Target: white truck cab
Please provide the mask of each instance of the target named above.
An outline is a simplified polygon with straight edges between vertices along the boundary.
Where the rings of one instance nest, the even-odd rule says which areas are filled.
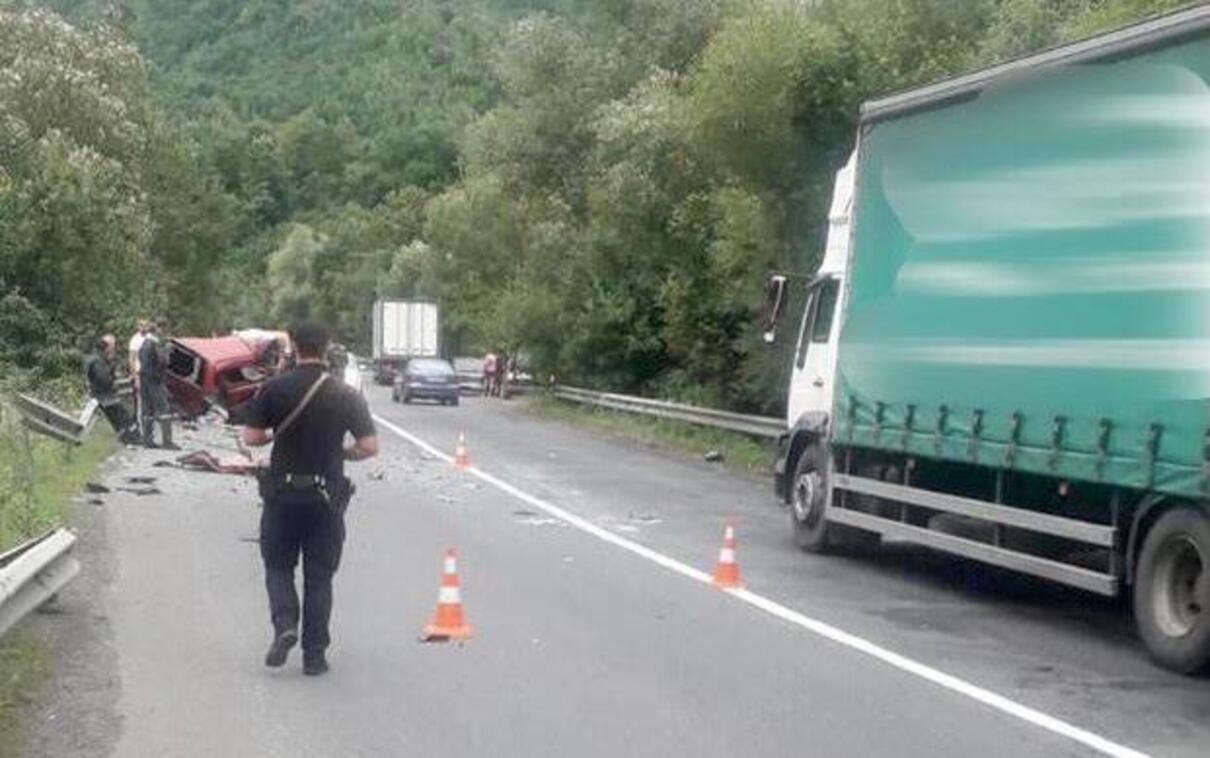
[[[787,433],[781,440],[775,472],[776,492],[786,502],[792,504],[793,470],[786,470],[798,460],[800,451],[812,439],[817,440],[826,433],[833,402],[837,361],[836,346],[842,325],[841,316],[844,312],[845,282],[851,247],[851,228],[857,157],[855,152],[836,175],[824,256],[818,270],[808,286],[807,297],[798,331],[790,378],[786,413]],[[771,340],[784,297],[785,278],[781,277],[775,288],[771,287],[770,319],[766,338]],[[809,501],[818,497],[815,492],[804,495]]]
[[[816,276],[809,286],[808,297],[800,325],[792,367],[787,404],[787,428],[792,429],[809,415],[820,414],[825,418],[831,409],[837,356],[834,348],[840,329],[845,275],[850,249],[851,216],[855,173],[855,157],[851,157],[845,167],[837,174],[830,212],[825,252]]]

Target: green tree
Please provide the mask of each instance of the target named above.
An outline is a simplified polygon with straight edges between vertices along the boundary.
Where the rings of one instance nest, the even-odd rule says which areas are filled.
[[[271,255],[268,262],[267,281],[270,294],[271,314],[280,323],[287,323],[312,316],[312,307],[316,300],[318,291],[315,274],[316,260],[328,249],[328,238],[317,233],[307,225],[295,224],[281,244]]]

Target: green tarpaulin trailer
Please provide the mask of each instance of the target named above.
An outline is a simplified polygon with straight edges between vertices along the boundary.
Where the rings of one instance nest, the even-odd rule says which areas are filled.
[[[790,427],[779,463],[779,489],[794,506],[796,532],[805,548],[822,549],[831,533],[896,536],[1108,595],[1133,582],[1142,635],[1161,662],[1186,671],[1210,664],[1210,524],[1205,505],[1210,486],[1210,9],[1202,6],[985,71],[865,104],[861,114],[856,160],[838,180],[825,265],[809,296],[791,393]],[[813,360],[829,402],[819,413],[799,403]]]
[[[953,94],[872,105],[863,113],[848,307],[841,337],[836,415],[852,444],[903,449],[930,455],[1192,497],[1206,495],[1210,383],[1210,43],[1200,34],[1128,51],[1109,49],[1077,65],[1022,68]]]

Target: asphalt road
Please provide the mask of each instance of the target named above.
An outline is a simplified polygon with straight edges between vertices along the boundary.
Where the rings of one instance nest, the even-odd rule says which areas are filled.
[[[86,512],[85,551],[92,572],[62,597],[57,615],[37,622],[75,630],[60,641],[66,673],[36,728],[30,754],[41,756],[620,756],[1063,756],[1141,753],[1170,756],[1210,755],[1210,683],[1162,673],[1147,661],[1120,610],[1111,603],[894,543],[869,556],[804,556],[792,546],[786,514],[773,503],[769,481],[735,476],[712,465],[531,417],[512,403],[469,399],[459,408],[393,405],[378,388],[369,393],[382,421],[383,458],[359,467],[344,564],[337,578],[331,674],[319,680],[302,677],[297,658],[277,673],[260,666],[269,635],[256,543],[257,509],[250,481],[153,467],[154,452],[129,453],[112,465],[108,482],[153,475],[162,494],[115,493]],[[464,604],[477,636],[465,645],[420,645],[416,635],[433,614],[444,547],[458,548]],[[727,517],[738,523],[739,559],[749,594],[733,595],[709,588],[695,572],[712,570]],[[396,433],[388,424],[447,455],[464,430],[476,472],[463,472]],[[187,436],[187,446],[216,448],[225,443],[220,428]]]

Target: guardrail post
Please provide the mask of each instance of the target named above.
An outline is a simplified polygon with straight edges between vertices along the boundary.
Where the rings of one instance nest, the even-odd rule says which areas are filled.
[[[22,463],[21,479],[20,484],[22,498],[19,504],[17,527],[20,534],[27,538],[34,536],[34,525],[35,497],[34,493],[35,471],[32,440],[29,430],[23,427],[21,431]]]

